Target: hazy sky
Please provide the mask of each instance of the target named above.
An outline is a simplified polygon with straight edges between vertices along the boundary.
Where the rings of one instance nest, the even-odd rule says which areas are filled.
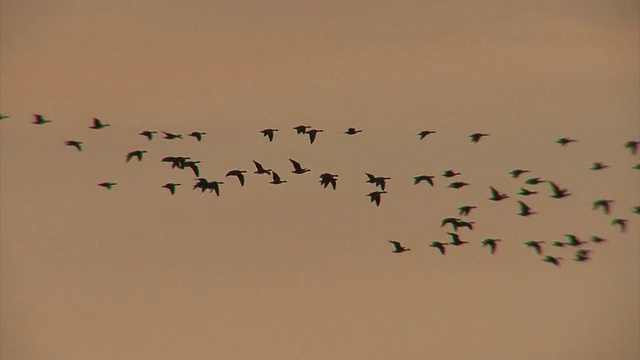
[[[632,359],[640,359],[640,216],[630,210],[640,203],[640,172],[630,169],[640,160],[621,145],[640,138],[639,1],[426,1],[156,1],[152,2],[0,0],[0,112],[11,117],[0,122],[0,271],[1,359]],[[531,174],[568,188],[572,197],[552,200],[548,184],[527,187],[540,193],[524,199],[538,214],[524,218],[516,215],[522,179],[511,179],[507,173],[516,167],[531,170]],[[465,204],[478,205],[469,217],[476,229],[458,231],[471,244],[449,249],[445,257],[429,246],[432,241],[450,241],[439,222]],[[201,161],[201,176],[223,182],[220,197],[192,190],[194,175],[159,161],[166,156],[188,156]],[[593,250],[591,262],[572,262],[574,249],[548,246],[570,232],[585,240],[596,234],[608,242],[583,246]],[[369,202],[365,172],[391,177],[379,208]],[[137,133],[147,129],[185,134],[195,130],[208,132],[200,144],[190,137],[178,141],[147,140]],[[559,268],[545,262],[522,242],[545,239],[544,253],[565,258]],[[274,187],[269,176],[255,176],[252,159],[276,170],[288,182]],[[301,123],[324,130],[313,144],[290,128]],[[454,179],[472,184],[455,191],[440,174],[449,167],[463,173]],[[317,176],[325,171],[340,175],[336,191],[320,187]],[[610,216],[590,208],[595,199],[615,199]],[[413,186],[413,175],[436,175],[436,187]],[[248,170],[246,186],[224,176],[231,168]],[[479,242],[488,237],[504,239],[493,257]],[[512,197],[497,203],[488,200],[490,184]],[[143,162],[124,162],[127,152],[147,149]],[[304,175],[291,174],[290,157],[312,170]],[[609,223],[615,217],[630,219],[625,235]],[[99,131],[88,129],[94,116],[113,126]],[[266,127],[280,128],[271,144],[258,131]],[[36,112],[54,121],[42,127],[30,124]],[[402,254],[392,254],[392,238],[413,250]],[[170,181],[182,183],[174,197],[160,186]],[[84,152],[63,145],[69,139],[84,141]],[[555,141],[564,136],[580,140],[562,149]],[[469,143],[469,133],[491,133],[477,144]],[[588,170],[594,160],[611,166],[598,172]],[[342,134],[350,125],[365,130],[353,137]],[[119,183],[110,192],[96,185],[105,180]],[[417,132],[427,129],[438,132],[419,142]]]

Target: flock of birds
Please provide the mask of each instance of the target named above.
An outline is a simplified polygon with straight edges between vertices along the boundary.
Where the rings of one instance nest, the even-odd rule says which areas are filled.
[[[453,231],[445,233],[451,237],[451,242],[434,241],[429,246],[438,250],[441,255],[445,255],[448,246],[462,246],[470,243],[461,238],[458,230],[462,228],[473,230],[475,222],[463,220],[461,216],[468,217],[477,206],[473,205],[463,205],[458,208],[458,217],[447,217],[441,220],[440,227],[451,226]],[[192,190],[200,189],[203,193],[206,189],[220,197],[220,186],[225,183],[221,181],[212,181],[200,176],[198,165],[200,161],[194,160],[187,156],[166,156],[161,161],[170,163],[172,168],[190,169],[197,178]],[[561,199],[571,195],[568,190],[549,180],[544,180],[539,177],[531,177],[525,180],[517,195],[526,197],[540,193],[523,186],[535,186],[547,182],[550,189],[550,198]],[[576,248],[573,260],[583,262],[590,259],[591,250],[581,247],[587,243],[574,234],[565,234],[568,242],[556,241],[550,244],[555,247],[569,247]],[[380,206],[383,194],[387,194],[386,183],[392,178],[365,173],[367,183],[373,184],[376,189],[366,195],[375,206]],[[559,266],[563,258],[544,254],[542,245],[545,241],[530,240],[523,244],[532,249],[546,262]],[[287,182],[273,168],[266,168],[260,163],[253,160],[255,168],[254,174],[271,176],[270,184],[279,185]],[[297,134],[308,136],[310,145],[314,143],[322,129],[316,129],[306,125],[300,125],[293,128]],[[339,175],[323,172],[319,177],[319,184],[325,188],[330,185],[335,191]],[[602,209],[603,213],[608,215],[614,200],[608,199],[598,199],[592,202],[592,210]],[[420,174],[413,178],[413,185],[425,184],[435,187],[435,175]],[[500,202],[511,197],[507,194],[502,192],[490,185],[488,201]],[[245,186],[245,174],[248,170],[240,169],[232,169],[227,172],[225,177],[236,177],[241,186]],[[496,238],[487,238],[481,241],[481,245],[489,249],[490,254],[496,254],[498,243],[503,240]],[[517,200],[520,211],[516,214],[525,217],[537,214],[523,201]],[[142,161],[147,150],[133,150],[126,154],[125,162],[135,159]],[[290,159],[293,174],[302,175],[310,171],[295,160]],[[622,233],[626,232],[628,219],[622,218],[615,218],[611,220],[611,226],[617,226]],[[90,130],[103,130],[111,125],[94,117]],[[411,250],[397,241],[389,240],[393,247],[393,253],[403,253]],[[272,143],[279,129],[268,128],[259,131]],[[640,141],[629,141],[623,144],[634,156],[640,147]],[[70,139],[63,142],[67,146],[73,147],[79,151],[83,151],[83,141]],[[43,125],[53,122],[40,114],[34,114],[33,124]],[[178,187],[183,184],[170,182],[160,186],[167,189],[171,195],[175,195]],[[564,148],[578,140],[562,136],[555,142]],[[440,175],[448,180],[462,174],[452,169],[447,169]],[[491,135],[486,133],[474,133],[469,136],[471,143],[478,143],[482,138]],[[178,134],[162,131],[163,138],[167,140],[183,139],[182,134]],[[514,169],[508,173],[513,178],[518,178],[531,171],[524,169]],[[466,181],[450,181],[448,188],[459,189],[469,185]],[[186,134],[201,143],[207,133],[198,131]],[[146,129],[138,134],[152,141],[158,132]],[[594,162],[589,170],[602,171],[610,166],[599,162]],[[110,190],[119,183],[106,181],[96,185]],[[420,141],[437,131],[423,130],[417,133]],[[356,135],[364,130],[350,127],[343,133],[350,136]],[[589,240],[595,244],[606,242],[606,239],[594,235]],[[640,214],[640,205],[632,208],[631,213]],[[640,162],[631,168],[640,170]],[[10,117],[0,114],[0,121]]]

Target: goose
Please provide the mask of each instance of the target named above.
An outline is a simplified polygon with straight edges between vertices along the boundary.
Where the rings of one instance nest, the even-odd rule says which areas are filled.
[[[543,180],[538,177],[533,177],[535,178],[530,178],[525,181],[526,184],[532,185],[536,185],[547,181],[545,180]]]
[[[441,222],[441,226],[439,227],[443,227],[447,224],[451,224],[455,229],[456,224],[462,219],[451,217],[446,217],[448,218],[444,218]]]
[[[520,207],[520,213],[519,211],[518,215],[525,217],[523,216],[528,216],[533,214],[537,214],[537,212],[535,212],[531,211],[531,208],[523,202],[522,201],[518,201],[518,203]]]
[[[93,125],[88,128],[98,130],[111,126],[111,125],[106,123],[102,123],[98,118],[93,118]]]
[[[490,196],[489,200],[496,201],[500,201],[509,197],[508,195],[504,193],[500,193],[498,190],[491,186],[490,185],[491,198]]]
[[[616,218],[611,221],[611,225],[614,226],[618,226],[620,231],[624,233],[625,231],[626,233],[627,221],[629,220],[620,218]]]
[[[484,246],[489,246],[491,255],[494,255],[497,248],[497,242],[503,241],[500,239],[487,238],[481,241],[483,247]]]
[[[579,239],[576,235],[570,234],[565,234],[565,236],[570,240],[566,243],[565,244],[569,246],[576,247],[580,246],[586,243],[586,241],[583,241]]]
[[[574,142],[578,142],[577,141],[576,139],[566,138],[568,137],[564,137],[557,140],[556,143],[560,144],[563,148],[564,147],[570,143]]]
[[[640,147],[640,141],[629,141],[624,144],[625,149],[626,148],[629,149],[632,155],[635,155]]]
[[[441,255],[445,255],[446,251],[445,246],[449,245],[438,241],[434,241],[428,246],[435,248],[436,248],[440,251]]]
[[[447,186],[450,188],[456,189],[459,189],[465,186],[469,185],[469,183],[463,182],[454,182],[450,184]]]
[[[551,185],[552,195],[549,196],[556,199],[564,198],[563,197],[569,196],[572,195],[568,193],[568,189],[564,188],[561,188],[556,184],[552,181],[549,181],[550,187]]]
[[[554,264],[556,266],[560,266],[560,264],[559,260],[563,260],[563,258],[561,257],[555,257],[547,255],[542,260],[542,261]]]
[[[195,176],[198,177],[200,173],[197,164],[201,162],[202,161],[186,161],[182,164],[182,168],[188,167],[191,168]]]
[[[78,151],[82,151],[82,142],[73,140],[67,140],[66,142],[65,140],[65,145],[70,146],[74,146]]]
[[[311,128],[311,126],[304,125],[300,125],[295,127],[292,129],[296,130],[296,134],[304,134],[306,133],[306,129]]]
[[[163,131],[164,137],[164,139],[172,140],[177,139],[182,139],[182,135],[180,134],[174,134]]]
[[[392,178],[388,177],[377,177],[369,173],[365,173],[365,174],[368,178],[367,183],[372,183],[381,188],[381,190],[385,190],[386,184],[386,180],[390,180]]]
[[[451,245],[458,246],[463,245],[468,243],[468,241],[465,241],[461,240],[459,235],[455,233],[447,232],[447,234],[451,236],[452,240],[448,243]]]
[[[594,243],[599,243],[606,242],[606,239],[603,238],[595,235],[593,236],[591,236],[590,240]]]
[[[640,214],[640,206],[634,206],[633,208],[632,206],[631,212],[636,214]]]
[[[427,183],[433,187],[434,185],[434,180],[433,182],[434,176],[423,175],[419,175],[414,177],[414,185],[416,185],[423,181]]]
[[[362,132],[362,130],[356,130],[355,128],[351,127],[345,132],[343,133],[349,135],[354,135],[360,132]]]
[[[142,131],[139,135],[147,137],[149,141],[153,140],[154,134],[158,133],[156,132],[158,131],[151,131],[145,130],[147,131]]]
[[[245,180],[244,173],[247,171],[243,170],[230,170],[225,176],[225,177],[232,176],[236,176],[238,179],[242,187],[243,185],[244,187]]]
[[[7,119],[10,117],[0,113],[0,120]]]
[[[161,187],[169,190],[172,196],[173,194],[174,196],[176,189],[176,187],[182,185],[179,183],[167,183]]]
[[[196,138],[199,143],[202,140],[203,136],[207,134],[206,132],[202,132],[194,131],[187,135]]]
[[[179,169],[183,169],[186,165],[187,160],[191,158],[190,157],[186,157],[176,156],[178,157],[171,156],[167,156],[169,157],[165,157],[160,161],[163,162],[171,162],[172,164],[172,169],[178,167]]]
[[[391,252],[397,253],[401,253],[406,251],[410,251],[411,249],[403,247],[399,242],[395,241],[389,240],[389,244],[390,243],[394,246],[394,250]]]
[[[465,227],[469,229],[469,230],[473,230],[473,225],[474,227],[475,222],[469,222],[461,220],[460,220],[451,224],[453,228],[453,230],[457,232],[458,228],[461,227]]]
[[[602,208],[604,214],[609,214],[611,205],[614,201],[614,200],[599,199],[599,200],[594,201],[592,204],[592,208],[593,210],[597,210],[598,208]]]
[[[263,135],[263,136],[268,137],[270,143],[271,142],[272,142],[274,137],[274,133],[277,131],[279,131],[279,129],[274,129],[268,128],[260,131]]]
[[[450,178],[461,174],[453,170],[449,169],[449,170],[444,171],[442,175],[443,177]]]
[[[114,185],[117,185],[117,183],[113,182],[103,182],[97,185],[103,187],[104,187],[108,190],[111,190]]]
[[[317,133],[322,132],[325,130],[314,129],[310,129],[312,130],[306,130],[305,134],[309,135],[310,144],[313,144],[315,140]]]
[[[337,182],[337,179],[338,175],[334,175],[329,173],[324,173],[320,175],[320,184],[324,186],[325,189],[330,183],[335,191],[336,188]]]
[[[563,247],[568,244],[566,244],[566,243],[558,241],[554,241],[551,245],[557,247]]]
[[[365,195],[370,197],[370,202],[375,202],[377,207],[378,205],[379,207],[381,200],[381,194],[383,194],[388,193],[385,191],[375,191]]]
[[[542,249],[541,244],[546,243],[543,241],[528,241],[524,243],[527,247],[529,247],[534,248],[537,254],[541,255],[542,253]]]
[[[202,193],[208,188],[209,188],[209,181],[205,178],[197,178],[197,181],[195,185],[194,183],[193,190],[200,188]]]
[[[136,150],[128,153],[126,157],[126,162],[129,162],[133,157],[137,157],[139,162],[140,160],[141,162],[143,155],[143,154],[147,152],[146,150]]]
[[[609,166],[604,164],[600,162],[594,162],[590,168],[590,170],[602,170],[609,167]]]
[[[509,173],[512,177],[513,178],[517,178],[521,175],[525,173],[529,173],[531,171],[527,170],[519,169],[515,169],[509,172]]]
[[[257,170],[253,173],[258,174],[267,174],[271,175],[271,171],[274,169],[264,169],[264,168],[261,164],[254,160],[253,161],[253,162]]]
[[[52,120],[50,120],[46,119],[43,115],[39,114],[34,114],[34,121],[31,123],[38,125],[44,125],[44,124],[52,122]]]
[[[491,135],[490,134],[482,133],[476,133],[469,135],[469,136],[472,143],[478,143],[481,138],[487,136]]]
[[[272,181],[269,183],[276,185],[281,184],[287,182],[287,180],[282,180],[278,174],[274,171],[272,171]]]
[[[476,206],[469,205],[465,205],[458,208],[460,217],[461,216],[468,216],[470,213],[472,209],[476,209],[478,207]]]
[[[575,254],[574,257],[574,261],[583,262],[589,260],[589,255],[591,251],[592,250],[584,249],[578,249]]]
[[[428,135],[436,133],[436,131],[427,130],[423,130],[417,134],[420,138],[420,140],[424,139]]]
[[[309,171],[310,171],[310,169],[304,168],[300,165],[300,163],[292,159],[289,159],[289,160],[292,164],[294,168],[294,169],[292,172],[292,173],[297,174],[303,174]]]
[[[219,196],[220,196],[220,185],[223,184],[224,184],[224,182],[213,181],[208,183],[205,187],[211,191],[209,192],[215,191],[216,195]]]
[[[518,194],[523,196],[527,196],[537,194],[537,192],[535,191],[531,191],[525,188],[520,188],[520,190]]]

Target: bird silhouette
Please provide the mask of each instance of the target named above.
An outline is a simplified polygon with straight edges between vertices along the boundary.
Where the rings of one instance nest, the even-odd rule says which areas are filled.
[[[525,173],[529,173],[531,171],[527,170],[519,169],[515,169],[509,172],[509,173],[512,177],[513,178],[517,178],[521,175]]]
[[[187,135],[196,138],[199,143],[202,140],[203,136],[207,134],[206,132],[202,132],[194,131]]]
[[[111,125],[106,123],[102,123],[101,120],[97,119],[98,118],[93,118],[93,125],[88,128],[98,130],[111,126]]]
[[[599,200],[594,201],[592,204],[592,208],[593,210],[597,210],[598,208],[602,208],[604,214],[609,214],[611,205],[614,201],[614,200],[599,199]]]
[[[161,187],[169,190],[172,196],[173,194],[174,196],[176,189],[176,187],[182,185],[179,183],[167,183]]]
[[[574,139],[564,137],[559,139],[555,142],[557,143],[564,147],[564,146],[569,145],[567,144],[574,142],[578,142],[576,141],[578,140]]]
[[[370,202],[375,202],[377,207],[378,205],[379,207],[381,200],[381,194],[383,194],[388,193],[385,191],[375,191],[365,195],[370,197]]]
[[[594,243],[599,243],[606,242],[606,238],[605,240],[604,238],[594,235],[589,239]]]
[[[557,247],[563,247],[568,244],[566,244],[566,243],[558,241],[554,241],[551,245]]]
[[[458,246],[463,245],[469,243],[466,241],[461,240],[459,235],[455,233],[447,232],[447,234],[451,236],[452,240],[448,243],[451,245]]]
[[[469,136],[472,143],[477,143],[482,137],[489,136],[489,134],[483,133],[476,133],[469,135]]]
[[[5,114],[0,114],[0,120],[8,119],[9,117],[10,116],[3,115]]]
[[[542,254],[542,249],[541,244],[546,243],[543,241],[528,241],[524,243],[527,247],[529,247],[534,248],[537,254],[540,255]]]
[[[631,168],[635,170],[640,170],[640,163],[637,164],[632,167]]]
[[[65,145],[70,146],[74,146],[78,151],[82,151],[82,145],[83,143],[79,141],[71,140],[67,140],[66,142],[65,140]]]
[[[390,243],[394,246],[394,250],[391,252],[397,253],[401,253],[406,251],[410,251],[411,249],[403,247],[399,242],[395,241],[389,240],[389,244]]]
[[[263,135],[263,136],[268,137],[270,143],[271,142],[272,142],[274,137],[274,133],[277,131],[279,131],[279,129],[274,129],[268,128],[260,131]]]
[[[230,170],[225,176],[225,177],[232,176],[236,176],[238,179],[242,187],[243,185],[244,187],[245,180],[244,173],[246,173],[246,171],[244,170]]]
[[[433,187],[434,185],[434,180],[433,182],[434,176],[423,175],[419,175],[414,177],[414,185],[416,185],[423,181],[426,182]]]
[[[103,187],[104,187],[108,190],[111,190],[114,185],[117,185],[117,183],[113,182],[103,182],[97,185]]]
[[[491,197],[488,199],[494,201],[499,201],[505,199],[509,197],[508,195],[504,193],[500,193],[498,190],[491,186],[490,187]]]
[[[292,173],[297,174],[303,174],[309,171],[310,171],[310,169],[304,168],[300,165],[300,163],[292,159],[289,159],[289,160],[292,164],[294,168],[294,169],[292,172]]]
[[[307,129],[312,127],[310,126],[304,125],[300,125],[295,127],[292,129],[296,130],[296,134],[305,134]]]
[[[126,157],[126,162],[129,162],[133,157],[137,157],[139,162],[140,161],[141,161],[143,157],[143,154],[147,152],[146,150],[136,150],[128,153]]]
[[[424,139],[428,135],[436,133],[436,131],[427,130],[423,130],[417,134],[420,138],[420,140]]]
[[[175,168],[183,169],[186,165],[187,160],[191,158],[189,157],[185,157],[179,156],[173,157],[175,156],[167,156],[169,157],[165,157],[160,161],[163,162],[168,162],[172,163],[172,169]]]
[[[443,177],[450,178],[461,174],[453,170],[449,169],[449,170],[444,171],[442,175]]]
[[[457,232],[458,228],[463,227],[465,227],[469,229],[469,230],[473,230],[473,225],[474,227],[475,222],[471,222],[460,220],[451,223],[453,230]]]
[[[604,164],[600,162],[594,162],[590,168],[590,170],[602,170],[609,167],[609,166]]]
[[[257,170],[253,173],[258,174],[267,174],[271,175],[271,171],[274,169],[264,169],[264,168],[261,164],[254,160],[253,161],[253,162]]]
[[[640,206],[634,206],[633,208],[632,206],[631,212],[636,214],[640,214]]]
[[[209,188],[209,181],[205,178],[197,178],[197,181],[195,185],[194,183],[193,190],[200,188],[202,193],[207,189]]]
[[[158,131],[150,131],[146,130],[148,131],[142,131],[139,135],[147,137],[149,141],[153,140],[154,134],[158,133],[156,132]]]
[[[334,175],[329,173],[324,173],[320,175],[320,184],[324,186],[325,189],[330,183],[335,191],[336,188],[337,182],[337,179],[338,175]]]
[[[269,183],[276,185],[281,184],[287,182],[287,180],[282,180],[278,174],[274,171],[272,171],[272,181]]]
[[[570,234],[565,234],[565,236],[570,240],[566,243],[565,244],[569,246],[576,247],[580,246],[586,243],[586,242],[579,239],[576,235]]]
[[[445,244],[438,241],[434,241],[428,246],[435,248],[436,248],[440,251],[441,255],[445,255],[446,251],[445,246],[449,245],[447,244]]]
[[[558,260],[563,260],[563,258],[561,257],[555,257],[547,255],[542,260],[542,261],[554,264],[556,266],[560,266],[560,261]]]
[[[164,137],[164,139],[172,140],[177,139],[182,139],[182,135],[180,134],[175,134],[163,131]]]
[[[518,203],[520,207],[520,213],[519,211],[518,215],[525,217],[523,216],[528,216],[533,214],[537,214],[537,212],[535,212],[531,211],[530,207],[521,201],[518,201]]]
[[[622,233],[625,233],[626,231],[628,219],[616,218],[611,221],[611,225],[615,226],[617,225]]]
[[[478,207],[476,206],[469,205],[465,205],[458,208],[460,217],[461,216],[468,216],[470,213],[472,209],[476,209]]]
[[[39,114],[34,114],[34,121],[31,123],[38,125],[44,125],[44,124],[52,122],[52,120],[50,120],[46,119],[43,115]]]
[[[193,172],[196,177],[199,177],[200,172],[197,164],[201,162],[202,161],[186,161],[182,164],[182,168],[188,167],[192,169]]]
[[[220,196],[220,185],[225,183],[223,182],[213,181],[208,183],[206,187],[206,188],[210,190],[210,192],[215,191],[216,195],[219,196]]]
[[[356,130],[355,128],[351,127],[349,129],[343,133],[349,135],[354,135],[360,132],[362,132],[362,130]]]
[[[494,255],[497,248],[497,242],[503,241],[500,239],[487,238],[481,241],[482,246],[489,246],[491,255]]]
[[[525,188],[520,188],[520,190],[518,194],[523,196],[527,196],[536,194],[539,192],[529,190]]]
[[[459,189],[465,186],[469,185],[469,183],[463,182],[454,182],[448,185],[449,188]]]
[[[461,219],[453,217],[448,217],[443,219],[442,219],[440,228],[441,227],[443,227],[447,224],[451,224],[454,229],[455,229],[457,225],[456,225]]]
[[[377,177],[369,173],[365,173],[365,174],[368,178],[367,183],[372,183],[381,188],[381,190],[385,190],[386,184],[386,180],[390,180],[392,178],[388,177]]]
[[[632,155],[633,155],[637,154],[638,150],[640,147],[640,141],[629,141],[624,144],[625,149],[626,148],[629,149]]]
[[[306,133],[309,137],[310,144],[313,144],[315,140],[317,133],[322,132],[325,130],[313,129],[309,129],[311,130],[306,130],[305,135]]]
[[[561,188],[556,184],[552,181],[549,181],[549,185],[551,186],[552,195],[551,193],[550,197],[557,199],[563,198],[567,196],[568,196],[572,195],[568,193],[568,189],[564,188]]]
[[[525,181],[526,184],[531,185],[535,185],[546,182],[546,180],[543,180],[538,177],[533,177],[535,178],[530,178]]]
[[[584,249],[577,249],[577,250],[574,256],[574,261],[583,262],[589,260],[589,255],[591,251],[592,250]]]

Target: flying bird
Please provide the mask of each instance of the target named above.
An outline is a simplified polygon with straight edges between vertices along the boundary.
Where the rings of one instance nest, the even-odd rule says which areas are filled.
[[[537,254],[540,255],[542,254],[542,249],[541,244],[545,243],[543,242],[545,241],[528,241],[524,243],[527,247],[529,247],[534,248]]]
[[[354,135],[360,132],[362,132],[362,130],[356,130],[355,128],[351,127],[343,134],[352,135]]]
[[[452,240],[448,243],[455,246],[458,246],[463,245],[468,243],[468,241],[465,241],[461,240],[459,235],[455,233],[447,232],[447,234],[451,236]]]
[[[626,219],[616,218],[611,221],[611,225],[616,226],[616,225],[618,226],[620,231],[624,233],[625,231],[626,233],[627,222],[628,220]]]
[[[220,196],[220,185],[225,183],[223,182],[213,181],[208,183],[206,187],[206,188],[210,190],[210,192],[215,191],[216,195],[219,196]]]
[[[287,182],[287,180],[282,180],[278,174],[274,171],[272,171],[272,181],[269,183],[276,185],[281,184]]]
[[[74,146],[78,151],[82,151],[82,142],[73,140],[67,140],[66,142],[65,140],[65,145],[70,146]]]
[[[525,188],[520,188],[520,190],[518,194],[523,196],[527,196],[537,194],[537,192],[535,191],[531,191]]]
[[[102,123],[101,120],[97,119],[98,118],[93,118],[93,125],[88,128],[98,130],[111,126],[111,125],[106,123]]]
[[[176,189],[176,187],[182,185],[179,183],[167,183],[161,187],[169,190],[172,196],[173,194],[174,196]]]
[[[519,169],[515,169],[509,172],[509,173],[512,177],[513,178],[517,178],[521,175],[525,173],[529,173],[531,171],[527,170]]]
[[[389,240],[389,244],[390,243],[394,246],[394,250],[391,252],[397,253],[401,253],[406,251],[410,251],[411,249],[403,247],[399,242],[395,241]]]
[[[518,203],[520,207],[520,213],[519,211],[518,215],[525,217],[523,216],[528,216],[533,214],[537,214],[537,212],[535,212],[531,211],[530,207],[521,201],[518,201]]]
[[[489,136],[489,134],[483,133],[476,133],[469,135],[469,136],[472,143],[478,143],[481,138],[487,136]]]
[[[590,170],[602,170],[609,167],[609,166],[604,164],[600,162],[594,162],[590,168]]]
[[[593,210],[597,210],[598,208],[602,208],[604,214],[609,214],[611,205],[614,201],[615,200],[611,200],[602,199],[598,200],[597,200],[592,203],[592,208]]]
[[[550,197],[557,199],[563,198],[564,197],[572,195],[568,193],[568,189],[564,188],[561,188],[556,184],[552,181],[548,181],[551,187],[552,193]]]
[[[186,161],[182,164],[182,168],[188,167],[191,168],[195,176],[198,177],[200,173],[197,164],[201,162],[202,161]]]
[[[632,155],[635,155],[640,147],[640,141],[629,141],[624,144],[625,149],[626,148],[629,149]]]
[[[296,134],[304,134],[306,133],[306,129],[311,128],[311,126],[304,125],[300,125],[295,127],[292,129],[296,130]]]
[[[164,139],[172,140],[177,139],[182,139],[182,135],[180,134],[176,134],[170,133],[163,131],[164,137]]]
[[[38,125],[44,125],[44,124],[52,122],[51,120],[46,119],[43,115],[39,114],[34,114],[34,121],[31,123]]]
[[[209,181],[205,178],[198,178],[196,184],[194,184],[193,189],[194,190],[198,188],[200,188],[202,193],[207,189],[209,188]]]
[[[436,248],[440,251],[441,255],[445,255],[446,251],[445,246],[449,245],[436,241],[434,241],[428,246]]]
[[[499,201],[505,199],[509,197],[506,193],[501,193],[496,189],[494,187],[490,186],[491,197],[488,199],[494,201]]]
[[[381,194],[388,193],[385,191],[375,191],[365,195],[370,197],[370,202],[375,202],[377,207],[378,205],[379,207],[381,200]]]
[[[576,235],[570,234],[565,234],[565,235],[569,240],[566,244],[565,242],[566,245],[574,247],[581,246],[581,245],[586,243],[586,242],[579,239]]]
[[[309,135],[310,144],[313,144],[315,140],[317,133],[322,132],[325,130],[313,129],[309,129],[311,130],[306,130],[305,134]]]
[[[272,142],[274,137],[274,133],[277,131],[279,131],[279,129],[274,129],[268,128],[260,131],[263,135],[264,137],[268,137],[269,141]]]
[[[441,222],[441,227],[443,227],[447,224],[451,224],[454,228],[455,230],[456,226],[456,224],[462,219],[451,217],[446,217],[448,218],[444,218]]]
[[[147,152],[146,150],[136,150],[128,153],[126,157],[126,162],[129,162],[133,157],[137,157],[139,162],[140,161],[141,161],[143,157],[143,154]]]
[[[114,185],[117,185],[117,183],[113,182],[105,182],[98,184],[98,186],[104,187],[108,190],[111,190]]]
[[[473,225],[474,227],[475,222],[471,222],[460,220],[459,220],[452,223],[453,230],[457,232],[458,228],[461,227],[465,227],[469,229],[469,230],[473,230]]]
[[[444,171],[442,175],[444,177],[449,178],[453,177],[457,175],[460,175],[460,173],[456,172],[453,170],[449,169],[449,170]]]
[[[390,180],[392,178],[388,177],[377,177],[369,173],[365,173],[365,174],[368,178],[367,183],[372,183],[381,188],[381,190],[385,190],[386,184],[386,180]]]
[[[573,259],[574,261],[583,262],[589,260],[589,255],[591,251],[592,250],[584,249],[578,249],[575,254]]]
[[[484,246],[489,246],[490,250],[490,252],[492,255],[496,253],[495,252],[497,247],[497,242],[503,241],[500,239],[487,238],[481,241],[483,247]]]
[[[0,114],[0,120],[7,119],[10,117],[2,114]]]
[[[420,140],[424,139],[428,135],[436,133],[436,131],[424,130],[420,132],[416,135],[420,136]]]
[[[179,169],[183,169],[186,165],[187,160],[191,158],[190,157],[186,157],[176,156],[178,157],[171,156],[167,156],[169,157],[165,157],[160,161],[163,162],[171,162],[172,164],[172,169],[178,167]]]
[[[310,169],[304,168],[300,165],[300,163],[292,159],[289,159],[289,160],[292,164],[294,168],[294,169],[292,172],[292,173],[297,174],[303,174],[309,171],[310,171]]]
[[[555,142],[557,143],[564,147],[565,146],[570,143],[574,142],[578,142],[576,141],[578,140],[574,139],[564,137],[559,139]]]
[[[538,177],[533,177],[535,178],[530,178],[525,181],[526,184],[531,185],[536,185],[547,181],[545,180],[543,180]]]
[[[634,206],[633,208],[632,206],[631,212],[636,214],[640,214],[640,206]]]
[[[593,236],[591,236],[590,240],[594,243],[599,243],[606,242],[606,239],[603,238],[595,235]]]
[[[194,131],[187,135],[196,138],[199,143],[202,140],[203,136],[207,134],[206,132],[202,132]]]
[[[566,244],[566,243],[558,241],[554,241],[551,245],[557,247],[563,247],[568,244]]]
[[[463,182],[454,182],[448,185],[449,188],[459,189],[465,186],[469,185],[469,183]]]
[[[253,161],[253,162],[257,170],[253,173],[258,174],[267,174],[271,175],[271,171],[274,169],[264,169],[264,168],[261,164],[254,160]]]
[[[563,258],[561,257],[545,256],[542,260],[542,261],[554,264],[556,266],[560,266],[560,264],[559,260],[563,260]]]
[[[236,176],[238,179],[242,187],[243,185],[244,187],[245,180],[244,173],[247,171],[243,170],[230,170],[225,176],[225,177],[232,176]]]
[[[329,173],[324,173],[320,175],[320,184],[324,186],[325,189],[330,183],[335,191],[336,188],[337,180],[338,175],[334,175]]]
[[[156,131],[150,131],[146,130],[148,131],[142,131],[139,135],[147,137],[149,141],[153,140],[153,136],[158,132]]]
[[[434,180],[433,182],[434,176],[423,175],[419,175],[414,177],[414,185],[416,185],[423,181],[426,182],[433,187],[434,185]]]
[[[461,216],[468,216],[470,213],[472,209],[476,209],[478,207],[476,206],[469,205],[465,205],[458,208],[460,217]]]

